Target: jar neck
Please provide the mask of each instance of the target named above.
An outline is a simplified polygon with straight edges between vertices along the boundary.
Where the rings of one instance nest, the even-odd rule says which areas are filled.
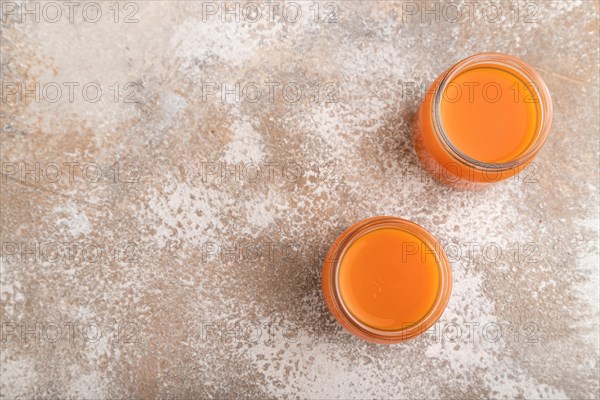
[[[445,308],[449,298],[451,285],[451,272],[449,263],[439,242],[428,232],[417,224],[399,218],[382,216],[371,218],[344,235],[332,259],[332,264],[330,280],[334,304],[347,323],[351,325],[365,336],[373,337],[381,341],[397,342],[401,340],[406,340],[418,336],[431,327],[438,319]],[[379,229],[387,227],[405,230],[416,236],[434,251],[440,273],[440,283],[438,295],[434,304],[421,320],[409,325],[404,329],[396,331],[388,331],[377,329],[363,323],[352,315],[343,302],[339,285],[338,275],[342,259],[346,251],[356,240],[372,230]]]
[[[433,96],[431,115],[433,130],[438,140],[445,150],[449,154],[459,163],[470,168],[486,171],[497,172],[515,169],[533,160],[545,142],[551,125],[553,111],[549,90],[540,75],[529,65],[515,57],[500,53],[482,53],[464,59],[445,72],[435,90]],[[521,78],[528,86],[533,93],[535,100],[538,104],[538,123],[531,142],[523,152],[510,161],[499,163],[484,162],[469,156],[463,152],[451,141],[444,128],[441,112],[441,106],[444,94],[448,86],[458,75],[472,68],[485,66],[497,68],[501,70],[508,71]]]

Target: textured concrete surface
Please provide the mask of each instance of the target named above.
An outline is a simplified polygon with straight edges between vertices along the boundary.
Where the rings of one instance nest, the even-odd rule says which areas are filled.
[[[301,2],[261,6],[238,4],[240,21],[223,13],[221,2],[162,1],[62,4],[60,17],[54,5],[32,1],[25,5],[2,1],[1,220],[1,398],[383,398],[599,398],[598,232],[599,4],[594,1],[545,1],[460,4],[460,16],[454,3],[393,2]],[[423,94],[414,87],[427,84],[454,62],[483,50],[514,54],[535,66],[549,85],[555,105],[554,127],[534,166],[518,177],[479,193],[457,191],[437,184],[420,170],[410,140],[410,121]],[[443,241],[453,265],[454,286],[448,309],[432,331],[406,344],[386,346],[368,344],[342,331],[327,311],[320,289],[320,264],[329,245],[341,231],[359,219],[384,214],[405,217],[423,225]]]

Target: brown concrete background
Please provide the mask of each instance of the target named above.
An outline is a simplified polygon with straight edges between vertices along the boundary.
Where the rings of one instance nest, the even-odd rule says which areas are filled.
[[[96,23],[83,20],[81,2],[71,23],[66,13],[54,24],[55,13],[47,7],[39,22],[4,13],[2,22],[1,203],[1,398],[372,398],[599,398],[598,243],[599,5],[594,1],[497,2],[503,15],[494,23],[494,9],[480,1],[453,23],[456,13],[445,4],[426,3],[439,14],[424,14],[421,2],[320,2],[318,16],[313,2],[300,2],[302,14],[296,23],[293,6],[253,22],[221,21],[221,2],[204,5],[186,1],[119,2],[117,22],[112,2],[101,3],[102,14]],[[410,121],[423,93],[412,92],[413,83],[426,85],[455,61],[484,50],[514,54],[535,66],[551,88],[555,109],[553,130],[534,167],[515,179],[478,193],[456,191],[437,184],[420,170],[410,140]],[[341,330],[327,311],[320,290],[320,264],[328,246],[341,231],[359,219],[382,214],[400,216],[422,224],[441,240],[453,259],[454,290],[447,310],[433,332],[399,346],[369,345]],[[261,100],[202,94],[214,84],[252,88],[253,81],[263,90]],[[20,101],[10,83],[45,86],[38,101],[30,95]],[[93,81],[103,90],[99,102],[84,98],[80,88]],[[62,97],[52,104],[54,82],[63,88]],[[78,82],[71,102],[65,82]],[[293,82],[302,88],[302,97],[296,102]],[[92,4],[86,17],[96,18]]]

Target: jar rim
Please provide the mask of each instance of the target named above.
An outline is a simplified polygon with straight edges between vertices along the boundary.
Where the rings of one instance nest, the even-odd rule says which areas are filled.
[[[329,264],[328,276],[322,277],[328,281],[332,304],[328,304],[338,311],[334,316],[343,318],[343,326],[352,328],[351,332],[362,338],[379,343],[398,343],[415,337],[426,331],[437,321],[444,311],[449,300],[452,284],[452,277],[450,264],[442,247],[434,236],[418,224],[398,217],[382,216],[365,219],[354,224],[340,235],[329,251],[325,261]],[[435,256],[440,275],[440,283],[434,304],[420,320],[399,330],[381,330],[368,325],[353,316],[346,306],[341,295],[339,285],[339,271],[342,259],[345,253],[357,239],[369,233],[382,228],[392,228],[404,230],[413,235],[426,244]]]
[[[433,96],[432,119],[435,134],[444,148],[455,160],[470,167],[486,171],[501,171],[510,170],[528,163],[535,157],[546,141],[551,126],[553,115],[553,108],[549,89],[541,77],[533,67],[516,57],[502,53],[485,52],[473,55],[460,61],[444,73],[440,82],[435,89]],[[460,74],[477,65],[495,65],[504,70],[508,70],[523,78],[523,82],[530,82],[535,92],[535,96],[539,102],[540,120],[532,142],[525,151],[512,160],[501,163],[484,162],[469,156],[456,147],[449,138],[444,129],[441,116],[441,102],[443,94],[449,84]]]

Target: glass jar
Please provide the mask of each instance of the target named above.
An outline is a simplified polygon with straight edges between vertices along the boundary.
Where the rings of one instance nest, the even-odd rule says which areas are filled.
[[[325,300],[332,314],[343,327],[353,334],[370,342],[386,344],[398,343],[415,337],[429,329],[441,316],[449,300],[452,284],[451,268],[442,246],[429,232],[415,223],[397,217],[381,216],[360,221],[343,232],[330,247],[322,269],[322,288]]]
[[[553,111],[549,90],[539,74],[529,65],[513,56],[497,53],[481,53],[462,60],[439,76],[427,92],[414,120],[413,140],[417,155],[425,169],[438,180],[453,187],[465,189],[476,189],[511,177],[526,168],[537,155],[546,139],[552,123]]]

